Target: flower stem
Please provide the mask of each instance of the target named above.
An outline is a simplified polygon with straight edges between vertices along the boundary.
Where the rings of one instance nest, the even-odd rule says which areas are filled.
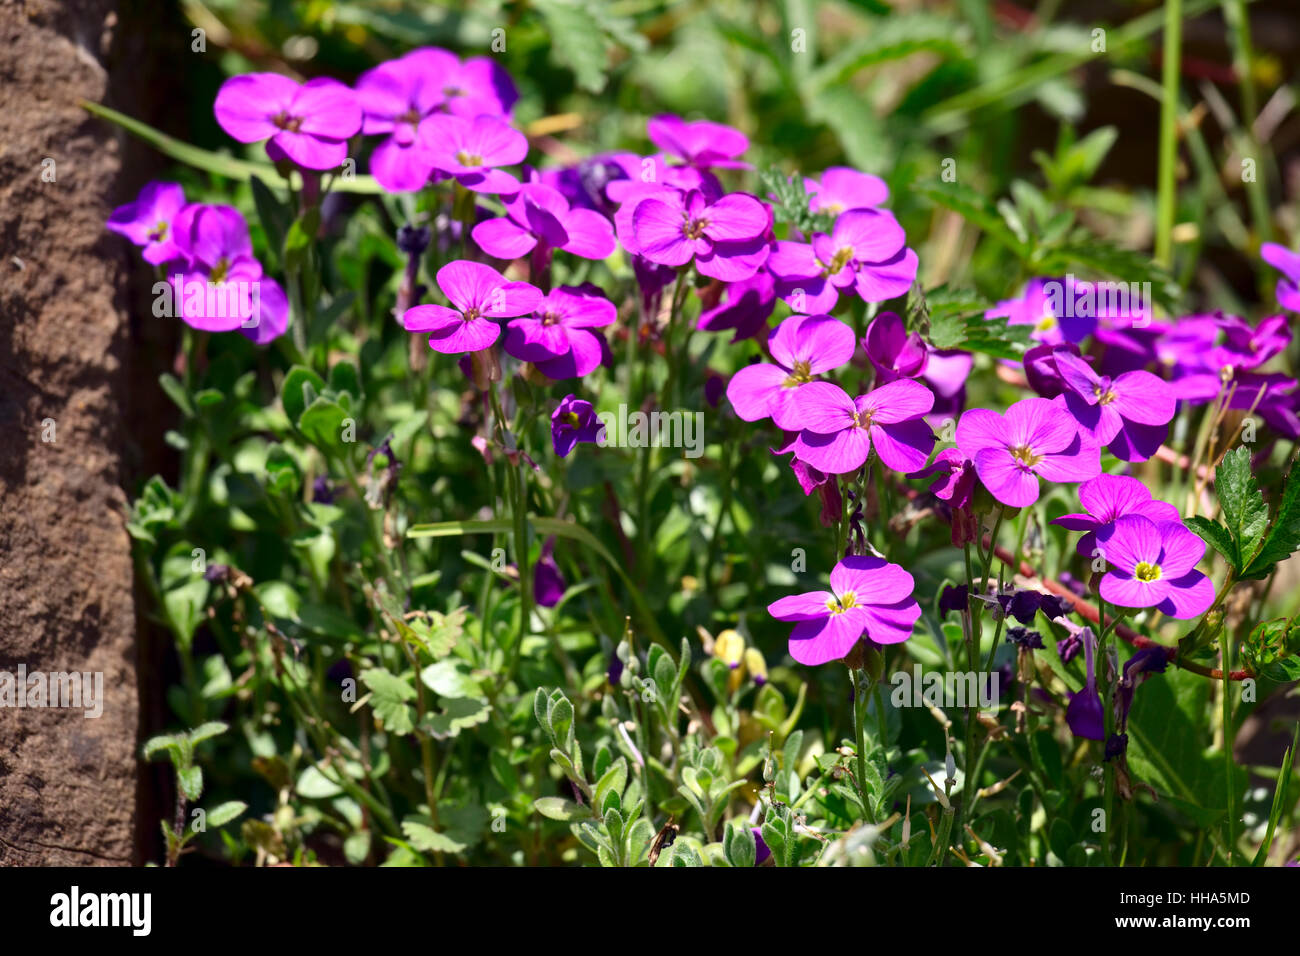
[[[1172,233],[1175,220],[1177,144],[1177,121],[1181,52],[1182,0],[1166,0],[1165,7],[1161,111],[1159,145],[1157,222],[1155,245],[1155,260],[1166,268],[1172,266]]]

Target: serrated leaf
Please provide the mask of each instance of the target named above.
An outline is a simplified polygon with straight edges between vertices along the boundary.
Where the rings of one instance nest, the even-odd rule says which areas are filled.
[[[1227,453],[1216,470],[1216,490],[1226,527],[1232,538],[1238,558],[1236,569],[1240,572],[1251,560],[1259,549],[1268,518],[1268,512],[1250,466],[1250,449],[1242,446]]]
[[[413,847],[425,852],[459,853],[466,848],[466,844],[459,842],[435,829],[431,821],[421,817],[407,817],[402,821],[401,828]]]
[[[441,712],[429,716],[425,724],[429,733],[437,739],[445,739],[457,736],[463,730],[484,723],[489,719],[491,712],[491,705],[486,699],[478,697],[448,697],[441,701]]]
[[[1285,559],[1300,548],[1300,478],[1296,474],[1297,469],[1293,467],[1286,480],[1283,498],[1262,545],[1243,574],[1246,578],[1266,576],[1276,563]]]
[[[1202,516],[1191,516],[1184,520],[1187,527],[1194,532],[1223,556],[1228,563],[1236,569],[1238,565],[1239,560],[1234,543],[1228,529],[1218,522]]]
[[[399,736],[411,733],[415,725],[414,711],[406,702],[412,700],[417,696],[414,688],[404,680],[381,668],[373,668],[361,672],[360,678],[371,691],[371,705],[388,731]]]

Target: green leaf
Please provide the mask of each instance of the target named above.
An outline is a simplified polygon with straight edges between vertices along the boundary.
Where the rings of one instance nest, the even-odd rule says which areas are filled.
[[[1216,549],[1234,569],[1238,568],[1239,560],[1234,543],[1228,529],[1218,522],[1202,516],[1192,516],[1185,519],[1185,524],[1208,544]]]
[[[177,768],[177,779],[179,788],[185,799],[191,802],[196,802],[202,797],[203,779],[201,767],[194,765]]]
[[[279,200],[261,179],[255,175],[250,177],[250,184],[259,220],[266,234],[269,246],[278,260],[282,255],[285,239],[292,220],[292,213],[287,204]]]
[[[306,367],[295,365],[290,369],[283,382],[281,393],[281,401],[286,415],[291,423],[296,426],[305,409],[316,396],[325,389],[325,382],[318,374]],[[304,386],[310,386],[311,393],[304,393]]]
[[[444,697],[441,701],[442,712],[429,716],[424,725],[428,732],[437,739],[447,739],[457,736],[463,730],[485,723],[491,716],[491,705],[485,698],[474,696],[472,697]]]
[[[1249,448],[1242,446],[1227,453],[1216,470],[1216,491],[1224,517],[1224,523],[1232,538],[1238,555],[1237,572],[1249,565],[1259,548],[1268,519],[1268,513],[1251,468]]]
[[[191,745],[196,745],[207,740],[212,739],[226,732],[229,728],[227,724],[221,721],[208,721],[189,731],[186,736]]]
[[[927,14],[893,15],[882,21],[865,36],[851,41],[838,53],[815,70],[808,78],[809,85],[815,89],[846,82],[862,69],[903,58],[919,52],[933,53],[944,59],[964,59],[970,55],[967,33],[961,25],[955,25],[951,19]]]
[[[472,677],[469,665],[458,659],[446,659],[430,665],[421,672],[421,678],[424,684],[441,696],[450,697],[483,697],[479,683]]]
[[[724,855],[731,866],[739,868],[750,868],[754,866],[757,853],[755,838],[748,824],[729,821],[724,832]]]
[[[549,819],[565,822],[575,822],[588,819],[592,816],[589,808],[572,801],[559,797],[544,797],[534,801],[533,806],[535,810]]]
[[[194,417],[195,409],[183,384],[170,373],[163,373],[159,378],[159,384],[167,395],[187,418]]]
[[[167,591],[163,595],[164,610],[183,648],[188,649],[198,626],[204,618],[204,611],[210,590],[209,581],[199,578]]]
[[[328,799],[343,793],[342,787],[332,780],[316,765],[309,765],[302,771],[295,785],[295,790],[299,796],[309,799]]]
[[[1259,551],[1250,562],[1242,576],[1246,578],[1267,577],[1276,563],[1287,558],[1300,547],[1300,478],[1296,475],[1297,469],[1293,467],[1287,477],[1282,501]]]
[[[604,0],[534,0],[533,6],[540,12],[546,24],[555,60],[573,71],[579,87],[591,93],[601,93],[607,82],[609,48],[616,44],[638,48],[644,46],[644,41],[629,19],[615,15]]]
[[[296,590],[287,583],[280,581],[265,581],[253,587],[253,592],[266,613],[274,617],[293,621],[297,621],[300,598]]]
[[[296,172],[292,183],[286,182],[273,165],[240,159],[202,149],[167,135],[142,122],[97,103],[83,100],[79,104],[89,112],[114,123],[153,146],[164,154],[191,167],[239,181],[244,181],[256,176],[273,186],[298,190],[302,185]],[[381,195],[385,191],[371,175],[354,175],[348,178],[336,177],[330,187],[333,191],[375,195]]]
[[[207,825],[211,827],[219,827],[236,819],[246,811],[248,805],[242,801],[228,801],[217,806],[207,813]]]
[[[435,829],[431,821],[423,817],[408,816],[401,823],[402,832],[406,835],[412,846],[421,851],[428,852],[459,853],[466,848],[466,844],[457,841]]]
[[[336,402],[321,396],[312,401],[303,412],[298,422],[298,427],[304,437],[316,447],[324,451],[339,448],[343,443],[343,430],[349,419],[348,412]]]
[[[371,705],[388,731],[399,736],[411,733],[414,729],[414,710],[405,703],[416,698],[416,691],[408,682],[381,668],[373,668],[361,672],[360,677],[371,692]]]
[[[1300,679],[1300,658],[1288,657],[1269,663],[1259,671],[1259,676],[1280,683],[1287,683]]]

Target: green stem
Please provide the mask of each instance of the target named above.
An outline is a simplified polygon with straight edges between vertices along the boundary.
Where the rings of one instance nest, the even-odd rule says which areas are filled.
[[[1110,761],[1105,760],[1105,747],[1115,729],[1112,704],[1114,688],[1109,677],[1108,664],[1106,657],[1106,642],[1109,632],[1105,622],[1105,601],[1098,595],[1098,604],[1100,633],[1096,654],[1096,671],[1099,682],[1103,707],[1104,729],[1102,745],[1103,749],[1104,776],[1103,787],[1104,827],[1101,836],[1101,847],[1103,860],[1106,866],[1113,866],[1111,842],[1112,819],[1115,787],[1115,768]]]
[[[870,809],[870,804],[867,792],[865,775],[866,759],[866,742],[865,725],[866,703],[865,672],[861,670],[850,670],[850,676],[854,694],[853,706],[855,739],[857,788],[861,799],[864,816],[869,823],[874,823],[874,817]]]
[[[1225,777],[1227,844],[1228,867],[1235,866],[1234,854],[1236,849],[1236,842],[1234,808],[1233,759],[1233,723],[1230,674],[1231,664],[1231,632],[1226,623],[1220,635],[1222,682],[1222,724]]]
[[[1166,0],[1165,5],[1161,110],[1159,144],[1157,223],[1155,246],[1155,260],[1167,268],[1172,266],[1172,233],[1175,219],[1178,101],[1181,54],[1182,0]]]

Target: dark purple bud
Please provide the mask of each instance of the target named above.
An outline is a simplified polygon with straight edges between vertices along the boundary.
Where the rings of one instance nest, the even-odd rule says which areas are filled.
[[[953,611],[966,611],[969,606],[969,593],[967,585],[953,585],[944,588],[940,595],[939,604],[940,613],[945,615]]]
[[[326,475],[320,475],[314,480],[313,485],[312,502],[322,504],[332,504],[335,499],[335,493],[331,483]]]
[[[1104,760],[1109,761],[1118,757],[1122,757],[1126,753],[1128,742],[1128,738],[1127,734],[1111,734],[1106,742]]]
[[[1013,627],[1007,630],[1007,640],[1021,648],[1030,649],[1044,649],[1043,638],[1039,632],[1022,627]]]
[[[229,565],[221,564],[209,564],[204,572],[203,577],[207,582],[223,582],[229,579],[231,569]]]

